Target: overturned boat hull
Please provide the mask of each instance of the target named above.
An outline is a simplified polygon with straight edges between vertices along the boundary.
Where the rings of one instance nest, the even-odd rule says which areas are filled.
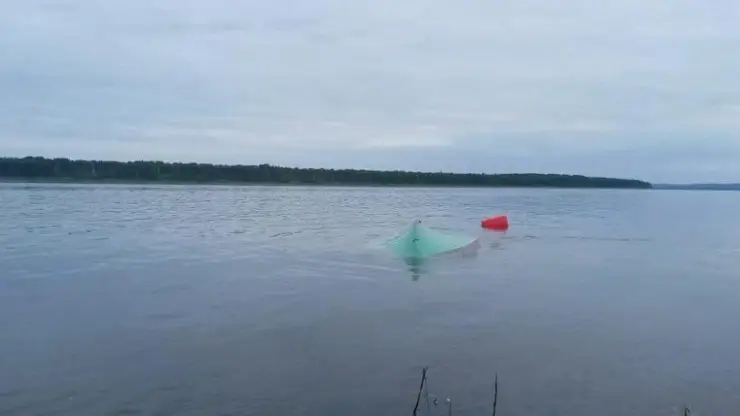
[[[465,236],[450,235],[436,231],[426,227],[422,226],[420,221],[415,221],[404,234],[388,242],[387,246],[391,251],[400,256],[409,259],[422,259],[443,254],[447,254],[456,253],[464,255],[472,255],[481,247],[478,239]]]

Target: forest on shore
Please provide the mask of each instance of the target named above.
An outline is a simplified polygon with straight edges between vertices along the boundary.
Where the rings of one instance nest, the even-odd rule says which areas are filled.
[[[214,183],[241,184],[367,185],[388,186],[459,186],[482,187],[551,187],[574,188],[632,188],[647,189],[653,186],[648,182],[631,179],[592,177],[577,175],[524,173],[502,174],[425,172],[281,167],[267,164],[253,165],[224,165],[197,163],[173,163],[157,161],[106,161],[35,157],[13,158],[0,158],[0,179],[18,181],[89,182]]]

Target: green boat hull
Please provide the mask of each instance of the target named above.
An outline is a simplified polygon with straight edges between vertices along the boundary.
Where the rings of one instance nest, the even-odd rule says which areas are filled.
[[[415,221],[404,234],[388,242],[387,245],[390,251],[404,258],[411,259],[423,259],[447,253],[464,250],[467,248],[473,248],[477,246],[478,239],[469,237],[445,234],[431,229],[427,227],[422,226],[420,221]]]

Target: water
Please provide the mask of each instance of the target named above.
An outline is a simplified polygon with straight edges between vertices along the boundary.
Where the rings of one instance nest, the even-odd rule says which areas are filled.
[[[0,185],[0,415],[411,415],[422,366],[430,366],[429,393],[452,398],[455,415],[490,415],[494,374],[500,377],[499,415],[679,415],[686,404],[698,415],[740,413],[740,335],[736,321],[740,311],[740,193],[663,191],[426,189],[357,188],[13,185]],[[481,236],[482,248],[474,258],[451,257],[410,266],[377,247],[415,218],[442,231]],[[484,232],[479,227],[480,218],[501,213],[509,214],[513,227],[507,234]]]

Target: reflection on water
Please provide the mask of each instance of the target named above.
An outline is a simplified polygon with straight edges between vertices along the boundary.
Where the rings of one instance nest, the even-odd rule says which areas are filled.
[[[409,257],[404,259],[404,260],[409,267],[409,272],[411,273],[412,281],[418,281],[423,271],[422,267],[426,261],[424,259],[418,258]]]
[[[472,259],[477,257],[481,247],[480,239],[477,238],[471,243],[464,247],[441,254],[427,258],[413,257],[404,257],[403,260],[408,267],[408,270],[411,274],[412,281],[416,282],[420,279],[422,274],[427,272],[434,263],[436,261],[441,261],[445,260],[450,261],[463,261],[467,259]]]

